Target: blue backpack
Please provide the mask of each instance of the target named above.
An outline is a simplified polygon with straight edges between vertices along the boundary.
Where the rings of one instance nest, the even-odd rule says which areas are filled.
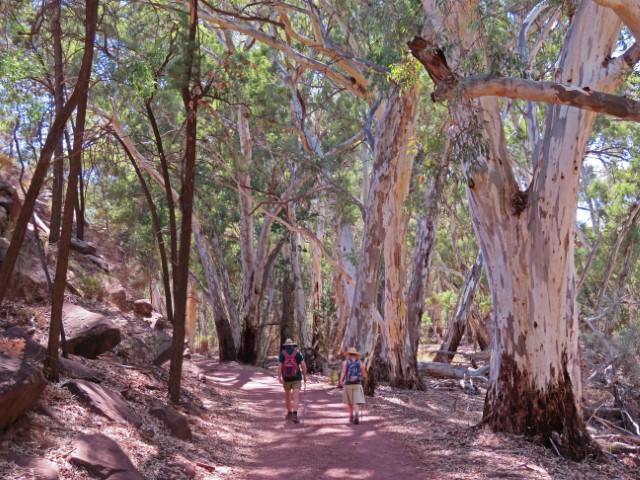
[[[353,360],[347,359],[346,384],[360,384],[362,375],[361,368],[361,364],[359,359]]]

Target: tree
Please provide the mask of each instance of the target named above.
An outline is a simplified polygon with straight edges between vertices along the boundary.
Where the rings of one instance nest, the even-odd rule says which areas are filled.
[[[532,158],[532,179],[523,189],[518,184],[504,134],[499,101],[494,97],[475,98],[463,85],[459,91],[466,92],[448,104],[456,132],[457,154],[466,170],[468,196],[475,228],[486,264],[487,277],[493,300],[495,337],[492,357],[491,382],[486,399],[483,419],[492,429],[542,438],[546,443],[554,443],[563,454],[579,460],[594,451],[585,427],[581,402],[582,388],[578,357],[578,316],[574,262],[574,240],[580,169],[595,117],[594,111],[565,105],[584,106],[571,95],[576,90],[582,99],[612,92],[637,60],[636,46],[614,59],[621,23],[615,12],[585,0],[578,5],[566,34],[555,72],[559,88],[538,84],[518,98],[538,99],[533,94],[535,90],[556,91],[564,104],[548,106],[539,155]],[[485,73],[489,65],[486,55],[487,35],[480,19],[480,2],[451,2],[447,10],[436,0],[424,0],[423,6],[428,15],[421,37],[410,42],[410,48],[432,76],[438,88],[454,88],[475,73]],[[436,41],[438,34],[451,41],[444,56]],[[478,93],[509,96],[503,87]],[[602,109],[614,113],[610,106]]]

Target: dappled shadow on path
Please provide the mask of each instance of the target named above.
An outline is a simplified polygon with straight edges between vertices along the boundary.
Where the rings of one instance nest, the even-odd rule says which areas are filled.
[[[324,384],[307,384],[306,392],[302,392],[299,413],[302,423],[297,425],[283,420],[286,412],[282,387],[272,373],[233,363],[222,364],[204,361],[196,363],[202,374],[221,387],[238,389],[243,397],[251,402],[249,414],[253,419],[255,444],[254,453],[247,466],[246,478],[250,480],[278,478],[351,479],[391,479],[398,475],[413,479],[424,479],[433,478],[396,437],[381,429],[381,418],[371,415],[369,410],[365,409],[363,421],[360,425],[349,424],[346,406],[341,404],[340,391],[328,387]]]

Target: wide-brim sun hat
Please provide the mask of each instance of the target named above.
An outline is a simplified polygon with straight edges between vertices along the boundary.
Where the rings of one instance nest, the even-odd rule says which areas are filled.
[[[358,348],[355,347],[351,347],[343,353],[347,354],[356,355],[358,356],[362,354],[356,349]]]
[[[294,341],[289,338],[287,338],[285,342],[281,345],[284,347],[289,346],[297,346],[297,343],[293,342]]]

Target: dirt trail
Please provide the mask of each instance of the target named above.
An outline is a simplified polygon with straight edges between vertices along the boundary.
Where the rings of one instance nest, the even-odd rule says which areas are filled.
[[[363,421],[358,425],[349,425],[346,407],[342,405],[339,391],[318,383],[308,383],[306,390],[306,407],[302,424],[295,425],[284,420],[285,412],[283,389],[273,374],[253,368],[235,364],[222,364],[205,360],[196,362],[204,377],[222,387],[240,391],[239,400],[249,407],[255,433],[255,447],[244,477],[248,480],[287,478],[385,480],[396,478],[425,479],[433,478],[428,475],[423,464],[408,451],[397,436],[377,428],[381,421],[371,410],[365,409]],[[303,410],[302,404],[299,409],[300,418]]]

